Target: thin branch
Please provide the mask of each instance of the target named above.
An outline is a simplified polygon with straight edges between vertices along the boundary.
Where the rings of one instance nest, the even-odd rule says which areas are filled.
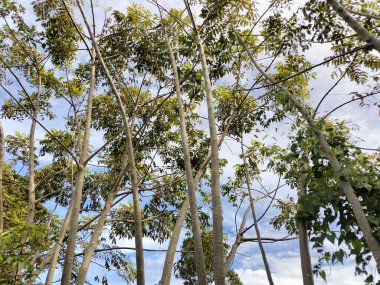
[[[325,99],[330,93],[339,83],[345,76],[349,70],[356,59],[358,55],[358,53],[355,53],[354,57],[348,66],[340,77],[334,84],[325,94],[319,102],[317,106],[314,111],[313,117],[314,119],[320,106]]]
[[[291,237],[285,236],[287,237],[280,238],[262,237],[261,238],[262,241],[267,243],[270,242],[270,243],[284,241],[295,240],[299,238],[297,237]],[[247,242],[258,242],[258,238],[256,237],[251,237],[247,238],[242,238],[241,241],[242,243]]]
[[[380,20],[380,16],[367,13],[359,12],[351,10],[347,10],[349,13],[363,17],[365,17],[371,19]]]
[[[346,105],[355,101],[364,99],[364,98],[368,97],[373,96],[380,93],[380,92],[374,92],[376,93],[372,93],[365,95],[366,96],[356,98],[346,102],[336,107],[322,117],[322,121],[323,120],[337,110]]]
[[[73,159],[77,166],[79,166],[79,163],[77,159],[67,147],[55,136],[38,120],[24,107],[10,91],[6,89],[4,85],[0,83],[0,85],[7,94],[26,112],[32,119],[36,121],[36,123],[42,127],[57,143],[63,147],[66,151]]]

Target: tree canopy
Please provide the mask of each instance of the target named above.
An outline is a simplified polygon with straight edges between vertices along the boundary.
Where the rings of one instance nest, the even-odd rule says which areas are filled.
[[[306,285],[331,278],[330,269],[344,264],[366,284],[380,284],[380,157],[379,136],[380,4],[378,0],[315,0],[295,1],[207,0],[170,2],[151,0],[122,4],[117,1],[69,0],[0,0],[0,284],[7,284],[162,284],[247,284],[239,266],[263,270],[267,284],[282,284],[273,257],[286,246],[299,257],[298,274]],[[155,258],[159,268],[150,265]]]

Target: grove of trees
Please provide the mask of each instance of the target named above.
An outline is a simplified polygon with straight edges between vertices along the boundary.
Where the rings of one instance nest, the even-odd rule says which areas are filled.
[[[242,0],[194,0],[168,1],[148,0],[126,5],[119,9],[99,0],[0,0],[0,235],[0,284],[117,284],[147,284],[151,269],[146,264],[148,252],[160,252],[165,258],[161,276],[156,284],[169,285],[175,277],[185,284],[243,284],[234,268],[241,245],[257,248],[261,260],[252,266],[263,268],[269,285],[277,284],[266,248],[297,240],[303,285],[313,285],[316,279],[326,279],[328,268],[341,263],[353,264],[354,274],[362,277],[363,284],[379,284],[380,264],[380,151],[374,127],[371,137],[355,138],[355,129],[364,127],[334,115],[349,107],[356,112],[378,113],[380,86],[380,2],[376,0],[278,0],[264,1]],[[148,248],[143,244],[148,240],[167,245],[165,249]],[[345,83],[355,89],[344,89],[345,96],[337,96],[333,93]],[[282,235],[268,236],[262,233],[278,231]],[[125,241],[133,241],[134,247],[125,247]]]

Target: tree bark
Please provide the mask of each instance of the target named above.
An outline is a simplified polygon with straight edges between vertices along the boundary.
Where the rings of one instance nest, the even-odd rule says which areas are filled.
[[[337,181],[339,183],[349,202],[359,227],[367,243],[369,249],[372,253],[376,262],[378,270],[380,270],[380,244],[372,231],[371,227],[360,202],[350,182],[339,176],[342,167],[325,137],[314,122],[311,116],[301,102],[291,94],[289,90],[280,83],[277,88],[283,92],[287,98],[296,108],[305,120],[313,132],[318,141],[321,148],[327,155],[329,161],[334,171],[337,175],[339,177]],[[254,58],[252,54],[238,33],[236,33],[239,43],[241,44],[248,55],[251,61],[261,74],[271,83],[276,83],[276,81],[261,68]]]
[[[243,132],[245,130],[242,130],[241,137],[241,148],[243,161],[245,172],[245,177],[248,195],[249,195],[250,206],[252,214],[254,225],[259,246],[266,273],[268,281],[270,285],[274,285],[274,284],[269,264],[267,259],[266,254],[261,237],[260,230],[258,224],[258,220],[255,212],[254,203],[251,191],[251,183],[249,175],[249,171],[246,159],[244,147]]]
[[[63,241],[66,234],[70,219],[71,215],[72,206],[71,204],[67,212],[63,223],[60,230],[57,241],[53,247],[49,251],[45,258],[41,261],[38,267],[31,275],[31,276],[25,285],[33,285],[35,280],[45,268],[49,263],[50,265],[45,283],[47,285],[51,285],[53,280],[54,273],[56,266],[60,249]]]
[[[357,34],[360,39],[373,46],[373,48],[380,52],[380,40],[376,37],[371,34],[353,17],[350,14],[337,0],[327,0],[327,2],[333,9]]]
[[[80,207],[82,199],[82,194],[84,182],[86,163],[88,156],[90,134],[92,118],[92,105],[95,89],[95,77],[96,73],[95,56],[92,51],[92,62],[91,71],[90,86],[86,109],[86,115],[83,140],[81,147],[78,170],[76,177],[75,187],[72,196],[71,205],[72,203],[72,211],[70,219],[70,232],[68,240],[63,269],[61,284],[64,285],[70,285],[71,283],[72,274],[76,244]]]
[[[245,211],[243,215],[243,218],[239,228],[239,232],[237,234],[234,242],[226,259],[225,266],[225,272],[227,273],[235,256],[238,248],[241,242],[242,238],[242,234],[244,230],[248,217],[249,214],[251,210],[251,206],[249,205]]]
[[[134,146],[133,146],[131,130],[129,124],[129,120],[119,93],[100,52],[95,36],[93,33],[85,14],[80,0],[76,1],[84,21],[94,47],[98,59],[113,93],[114,93],[123,120],[124,132],[127,142],[127,149],[129,160],[128,166],[131,177],[131,182],[132,190],[135,226],[136,261],[137,269],[137,284],[141,285],[145,284],[144,267],[144,261],[143,240],[141,216],[141,208],[139,198],[139,193],[138,186],[139,188],[138,175],[134,153]]]
[[[122,181],[125,175],[125,170],[127,166],[128,156],[129,155],[125,154],[123,160],[121,169],[115,182],[112,191],[110,192],[103,209],[102,210],[98,221],[93,231],[90,241],[85,250],[85,252],[76,280],[76,285],[81,285],[85,284],[87,274],[90,264],[92,258],[98,244],[100,235],[101,235],[109,212],[111,208],[119,190],[120,190]]]
[[[1,121],[0,123],[0,232],[3,231],[4,227],[4,209],[3,204],[4,206],[3,197],[3,176],[4,166],[5,146],[5,137],[3,127]]]
[[[36,120],[33,119],[31,125],[29,136],[29,158],[28,181],[28,201],[27,210],[26,225],[30,225],[33,224],[35,213],[36,195],[35,190],[36,186],[35,181],[35,140]],[[38,114],[39,110],[42,83],[41,82],[41,76],[42,75],[38,74],[38,88],[35,101],[33,103],[33,117],[37,119]]]
[[[178,73],[176,61],[165,26],[163,30],[173,70],[174,76],[175,89],[177,97],[177,103],[180,122],[181,143],[182,145],[184,162],[187,182],[191,216],[193,237],[195,256],[196,270],[198,279],[197,283],[201,285],[207,285],[206,277],[204,256],[201,235],[201,230],[199,218],[196,194],[193,176],[193,172],[190,155],[186,125],[185,113],[182,100],[180,85],[180,81]]]
[[[37,89],[36,98],[32,103],[32,115],[33,117],[29,134],[29,144],[28,148],[29,152],[28,163],[28,197],[27,208],[26,225],[29,226],[33,224],[34,219],[35,215],[36,195],[35,191],[36,187],[35,178],[35,133],[40,103],[41,91],[42,86],[41,77],[38,69],[37,71],[37,77],[38,85]],[[15,273],[15,285],[21,280],[22,276],[22,269],[18,263]],[[23,239],[23,245],[29,240],[27,238]],[[25,254],[25,250],[24,247],[21,251],[21,254]]]
[[[300,251],[301,265],[303,280],[303,285],[314,285],[314,281],[313,276],[311,261],[309,248],[307,230],[307,223],[303,220],[298,221],[299,243]],[[307,194],[306,185],[307,173],[301,173],[301,178],[300,176],[299,182],[298,189],[299,187],[298,195],[299,199]],[[301,206],[301,211],[303,210]]]
[[[192,14],[191,9],[187,0],[184,0],[188,13],[192,23],[195,39],[197,46],[202,68],[207,106],[210,136],[211,152],[211,187],[212,201],[213,223],[213,238],[214,254],[213,259],[215,285],[224,285],[226,275],[224,269],[224,253],[223,230],[223,221],[221,201],[220,186],[219,152],[217,132],[214,107],[213,104],[212,89],[209,72],[202,40],[199,31]]]
[[[180,234],[189,206],[189,196],[187,196],[184,201],[180,210],[179,216],[177,218],[172,234],[169,244],[162,273],[161,281],[161,285],[169,285],[170,283],[175,254]],[[209,152],[205,158],[204,161],[194,177],[194,186],[197,187],[209,164],[211,159],[211,152]],[[224,139],[227,130],[231,121],[230,120],[227,124],[226,128],[219,139],[218,144],[219,148]]]
[[[45,285],[52,285],[53,283],[53,279],[55,271],[58,261],[59,253],[61,249],[63,241],[66,235],[67,229],[68,228],[72,213],[73,205],[72,203],[69,208],[65,218],[56,243],[53,248],[49,253],[47,257],[42,261],[38,269],[40,271],[36,276],[37,277],[41,271],[42,272],[47,265],[50,264],[47,276],[45,281]],[[30,281],[27,285],[32,285],[34,281]]]

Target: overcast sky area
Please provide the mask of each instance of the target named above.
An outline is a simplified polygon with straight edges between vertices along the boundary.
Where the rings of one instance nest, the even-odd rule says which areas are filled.
[[[375,95],[366,101],[370,106],[359,107],[359,101],[351,103],[333,113],[331,118],[347,121],[352,128],[353,139],[358,141],[357,146],[368,148],[378,148],[380,140],[380,119],[378,107],[371,105],[379,101],[380,95]],[[298,244],[296,240],[264,245],[266,250],[276,285],[302,285],[302,280]],[[239,248],[232,267],[239,275],[243,283],[247,285],[264,285],[268,284],[257,243],[247,243],[242,244]],[[356,91],[365,93],[373,90],[367,86],[358,86],[345,78],[330,94],[319,109],[321,114],[328,112],[352,97],[351,92]],[[363,284],[363,278],[354,275],[354,266],[352,261],[346,261],[344,265],[338,264],[332,267],[326,266],[327,284],[336,285],[352,285]],[[326,92],[336,81],[330,77],[332,69],[325,66],[315,68],[316,78],[310,82],[311,94],[308,104],[315,107]],[[160,279],[165,257],[165,251],[145,254],[146,284],[156,284]],[[220,151],[220,157],[228,160],[228,164],[223,171],[222,182],[234,175],[233,165],[241,162],[238,156],[240,152],[240,144],[227,138]],[[128,5],[135,3],[143,5],[156,13],[156,8],[147,1],[95,0],[96,17],[101,22],[107,7],[117,10],[124,11]],[[265,142],[272,143],[274,137],[281,146],[287,146],[287,137],[291,121],[286,119],[281,123],[272,125],[262,137],[267,136]],[[284,231],[277,231],[273,229],[269,222],[278,211],[272,207],[261,221],[259,225],[264,237],[283,237],[288,234]],[[236,208],[228,206],[226,201],[223,210],[225,234],[231,237],[231,244],[235,229],[235,218]],[[314,64],[318,63],[331,54],[327,46],[315,45],[306,53],[307,58]],[[6,134],[13,134],[17,131],[28,134],[30,126],[29,122],[20,123],[10,120],[2,119],[3,126]],[[92,264],[88,276],[88,280],[93,282],[93,278],[101,272],[106,274],[111,285],[126,284],[111,271],[107,273],[105,269]],[[52,121],[45,120],[44,125],[49,129],[53,128],[64,129],[66,113],[57,112],[57,118],[63,118]],[[278,177],[268,173],[263,175],[262,184],[269,190],[273,190],[278,182]],[[144,239],[144,248],[153,249],[167,249],[168,241],[161,245],[149,239]],[[183,8],[182,1],[174,0],[162,0],[158,2],[166,8]],[[92,132],[91,143],[94,149],[103,144],[101,133]],[[295,192],[283,186],[279,191],[278,198],[284,198],[288,195],[295,196]],[[256,210],[259,217],[270,201],[265,200],[257,203]],[[134,247],[134,240],[120,240],[117,246],[125,246]],[[249,204],[244,203],[237,216],[237,221],[239,226],[244,211]],[[4,92],[0,90],[0,104],[9,98]],[[38,126],[36,137],[39,139],[43,137],[45,132]],[[40,158],[41,165],[49,163],[50,157]],[[316,252],[312,250],[312,260],[315,265],[318,257]],[[59,109],[60,101],[52,101],[53,109]],[[247,233],[246,237],[256,237],[253,229]],[[316,285],[326,284],[321,278],[316,278]],[[182,280],[177,280],[173,277],[172,284],[182,284]],[[207,116],[206,110],[203,105],[200,110],[203,116]],[[211,213],[210,205],[201,204],[205,209]],[[134,253],[130,251],[125,252],[130,255],[131,260],[134,261]],[[244,143],[249,144],[252,137],[247,136]],[[64,215],[64,209],[60,209],[57,214]],[[260,184],[254,183],[253,188],[260,188]],[[28,4],[27,0],[20,0],[19,3]],[[336,248],[331,244],[325,244],[329,248]],[[264,8],[268,1],[261,1]],[[203,122],[207,131],[207,122]],[[183,231],[181,240],[183,239],[185,231]],[[86,8],[89,1],[85,0]],[[106,232],[103,237],[108,237]],[[96,160],[92,161],[96,165]],[[183,243],[179,241],[179,246]]]

